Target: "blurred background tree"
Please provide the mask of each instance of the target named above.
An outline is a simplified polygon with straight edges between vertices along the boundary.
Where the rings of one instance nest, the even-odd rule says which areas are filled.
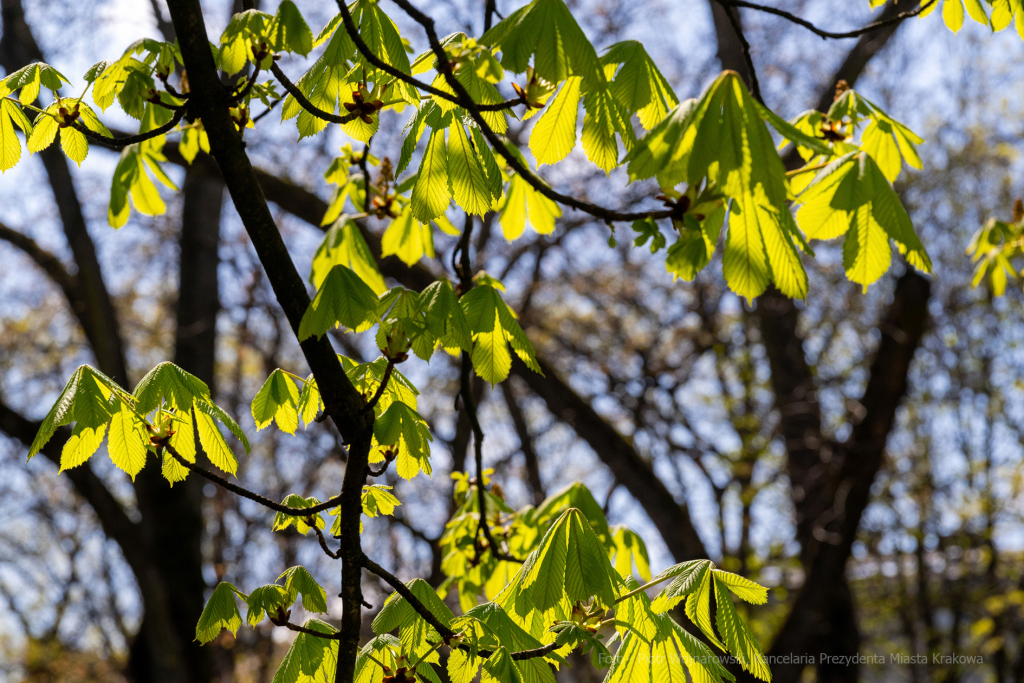
[[[477,386],[489,431],[484,454],[511,502],[529,504],[579,478],[600,494],[609,518],[645,532],[655,566],[702,557],[774,587],[753,623],[769,654],[885,655],[882,665],[772,665],[775,680],[1024,680],[1024,537],[1021,517],[1022,413],[1020,292],[997,299],[971,285],[971,266],[963,251],[973,231],[990,215],[1009,217],[1013,198],[1021,193],[1022,42],[969,24],[955,40],[933,18],[829,43],[777,17],[743,10],[733,17],[744,25],[767,103],[772,106],[798,101],[826,109],[841,78],[925,135],[925,170],[904,176],[898,188],[935,263],[934,281],[900,268],[867,294],[845,279],[839,246],[821,246],[810,272],[817,294],[805,307],[770,290],[751,307],[726,290],[716,263],[692,283],[672,282],[658,257],[635,248],[621,227],[611,248],[606,225],[569,212],[550,235],[528,234],[509,244],[491,215],[476,234],[477,264],[502,279],[544,366],[544,378],[513,365],[514,378],[496,388]],[[245,629],[204,649],[192,641],[204,587],[223,579],[242,584],[272,580],[280,563],[314,565],[324,558],[300,535],[267,531],[268,513],[194,478],[168,489],[152,466],[132,482],[103,460],[58,476],[59,439],[26,467],[22,458],[42,416],[73,366],[91,362],[126,387],[165,357],[203,379],[237,420],[251,425],[248,402],[270,370],[303,363],[209,157],[188,164],[167,146],[180,194],[167,196],[168,214],[152,219],[135,214],[114,241],[104,219],[114,155],[97,148],[83,169],[72,168],[55,146],[11,172],[49,190],[29,198],[0,182],[0,535],[0,663],[10,680],[270,681],[285,644],[265,629]],[[571,4],[595,45],[640,37],[681,97],[695,96],[722,67],[749,77],[733,22],[717,2],[581,0]],[[451,509],[450,473],[466,471],[470,429],[451,406],[459,370],[440,355],[415,381],[426,399],[419,404],[438,439],[433,480],[393,481],[404,504],[395,518],[370,520],[365,541],[400,576],[441,580],[438,539]],[[7,74],[34,60],[87,66],[140,34],[175,39],[162,4],[3,0],[0,64]],[[300,263],[320,242],[328,188],[319,174],[346,139],[337,129],[295,148],[293,128],[267,119],[246,137],[284,237]],[[277,500],[292,492],[325,496],[321,484],[339,475],[340,436],[325,424],[291,436],[262,431],[240,479]],[[479,34],[487,20],[519,3],[439,0],[422,4],[447,32]],[[908,7],[889,3],[869,15],[865,3],[793,1],[785,7],[822,25],[851,28]],[[436,258],[410,268],[393,255],[379,260],[385,278],[419,289],[449,269],[454,238],[437,237]],[[572,156],[555,177],[582,199],[608,190],[593,167]],[[371,342],[337,334],[336,346],[360,361],[376,355]],[[242,3],[207,4],[208,20],[218,31]],[[333,8],[298,2],[310,23],[327,23]],[[398,149],[395,120],[375,137],[375,149]],[[363,592],[378,607],[388,591],[369,581]],[[932,659],[952,653],[983,657],[983,664]],[[381,224],[371,221],[368,243],[379,257]],[[578,665],[562,674],[566,680],[598,676]],[[901,664],[889,654],[926,655]],[[627,188],[616,201],[635,201]]]

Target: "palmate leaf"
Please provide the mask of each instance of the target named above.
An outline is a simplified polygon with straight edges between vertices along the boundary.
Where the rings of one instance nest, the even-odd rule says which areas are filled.
[[[431,134],[421,160],[417,177],[411,196],[412,215],[422,222],[427,222],[443,214],[450,202],[452,196],[448,178],[449,174],[449,153],[443,129],[435,129]]]
[[[588,159],[608,174],[618,165],[618,145],[616,139],[617,133],[621,136],[627,149],[631,149],[636,138],[629,120],[629,112],[616,98],[606,82],[591,88],[584,97],[584,107],[586,111],[582,134],[582,145]]]
[[[274,420],[280,430],[293,435],[298,425],[298,405],[300,397],[299,392],[293,380],[280,369],[275,369],[265,382],[252,401],[251,411],[258,430],[267,426]]]
[[[290,594],[292,601],[301,594],[303,607],[308,611],[322,613],[327,612],[326,591],[302,565],[289,568],[278,577],[277,581],[285,580],[285,588]]]
[[[532,55],[535,74],[551,83],[559,83],[571,76],[581,76],[587,84],[599,82],[603,77],[596,51],[562,0],[534,0],[530,4],[512,13],[480,38],[481,44],[500,47],[501,53],[501,65],[514,73],[525,72]]]
[[[108,441],[108,452],[115,465],[125,472],[134,480],[135,476],[145,465],[148,452],[147,445],[149,437],[145,423],[127,403],[119,401],[120,408],[112,416]]]
[[[891,260],[890,238],[910,264],[922,272],[931,272],[931,262],[914,230],[908,215],[880,169],[866,152],[848,154],[835,160],[820,172],[797,200],[802,205],[796,214],[797,222],[809,239],[829,239],[846,234],[843,251],[845,268],[849,279],[866,287],[887,271]]]
[[[565,511],[545,534],[538,548],[530,554],[515,577],[495,601],[507,609],[520,623],[535,621],[534,617],[549,619],[552,613],[557,620],[570,619],[569,611],[574,603],[593,598],[597,604],[610,607],[615,601],[615,588],[619,581],[607,558],[605,549],[582,513],[576,507]]]
[[[392,515],[395,507],[401,505],[399,499],[390,492],[393,487],[381,485],[364,485],[362,491],[362,509],[364,514],[372,518],[376,517],[380,514],[388,515]]]
[[[135,409],[141,416],[157,410],[174,410],[176,431],[175,437],[182,431],[190,430],[194,424],[201,445],[213,464],[224,471],[234,475],[238,462],[217,425],[221,422],[242,444],[247,454],[251,448],[249,442],[239,426],[230,416],[212,401],[207,384],[169,361],[156,365],[139,383],[134,390]],[[192,452],[180,454],[188,459],[190,455],[194,456],[194,443],[187,441]],[[176,447],[173,439],[171,445]],[[171,473],[177,472],[172,468]]]
[[[18,104],[5,98],[10,92],[3,81],[0,81],[0,172],[4,172],[17,164],[21,156],[21,144],[15,129],[19,128],[28,136],[32,134],[33,129],[31,124]]]
[[[65,445],[68,463],[75,461],[75,465],[64,465],[64,456],[62,456],[62,470],[85,462],[99,446],[107,423],[119,408],[117,401],[111,401],[112,395],[125,396],[126,392],[107,376],[87,365],[82,365],[74,372],[53,406],[41,423],[40,428],[29,449],[28,459],[32,458],[50,439],[59,427],[75,422],[78,441],[74,447],[74,456]],[[94,443],[92,450],[86,454],[87,447]]]
[[[487,175],[483,163],[470,141],[461,122],[456,120],[448,129],[448,177],[455,203],[471,215],[483,215],[490,209],[492,199]]]
[[[341,264],[337,264],[332,267],[300,322],[298,337],[302,341],[312,336],[322,337],[330,328],[340,325],[356,331],[367,329],[369,325],[377,321],[376,311],[378,302],[376,294],[364,281],[349,268]]]
[[[527,222],[537,234],[550,234],[554,231],[556,219],[562,216],[562,211],[556,203],[541,194],[519,175],[515,173],[510,180],[505,197],[500,206],[498,219],[501,225],[506,240],[512,241],[522,236]]]
[[[196,640],[203,644],[210,642],[224,629],[230,630],[234,636],[243,623],[236,602],[236,595],[244,600],[247,596],[230,583],[221,582],[216,587],[204,608],[196,627]]]
[[[389,597],[384,606],[371,624],[375,633],[384,634],[398,629],[403,654],[417,658],[433,647],[429,643],[436,642],[440,637],[436,630],[421,617],[406,600],[396,592]],[[415,597],[445,626],[450,626],[454,615],[429,584],[421,579],[415,579],[405,584]],[[431,663],[439,661],[435,651],[424,661]]]
[[[611,92],[630,115],[636,114],[644,130],[650,130],[655,124],[663,119],[670,109],[678,104],[678,100],[669,84],[639,41],[626,40],[611,46],[606,54],[600,58],[601,64],[605,66],[614,65],[618,70],[610,84]]]
[[[297,406],[297,410],[305,424],[306,428],[314,421],[324,406],[320,393],[314,377],[311,373],[304,381]]]
[[[130,196],[132,206],[140,213],[151,216],[161,215],[166,211],[166,207],[150,175],[166,186],[174,190],[178,189],[158,164],[167,159],[151,144],[142,143],[128,146],[123,150],[112,179],[110,203],[108,210],[108,223],[115,228],[121,227],[127,222],[130,212],[128,200]]]
[[[729,652],[734,655],[744,669],[762,681],[771,681],[771,675],[767,662],[757,645],[752,633],[736,611],[725,584],[715,574],[716,627]]]
[[[707,179],[733,201],[723,258],[724,275],[731,289],[749,299],[756,297],[773,281],[788,297],[805,298],[807,290],[807,279],[787,218],[785,170],[763,121],[762,113],[735,72],[724,72],[704,93],[700,99],[684,101],[637,143],[625,159],[632,180],[656,176],[663,187],[671,187],[682,182],[698,187]],[[700,258],[687,258],[688,262],[699,264]]]
[[[8,75],[3,83],[9,92],[20,91],[18,99],[21,103],[26,105],[31,104],[36,100],[42,87],[55,91],[59,90],[62,83],[69,83],[68,79],[50,65],[40,62],[35,62],[19,69]]]
[[[472,334],[460,303],[447,278],[431,283],[421,294],[421,302],[426,315],[427,330],[445,349],[459,349],[469,352],[472,347]]]
[[[508,349],[508,343],[520,359],[536,372],[541,372],[531,343],[516,320],[513,312],[506,305],[495,288],[489,285],[477,285],[460,299],[474,343],[471,357],[475,372],[486,381],[495,384],[505,379],[511,368],[511,355]]]
[[[284,611],[292,604],[294,598],[286,588],[276,584],[269,584],[254,589],[246,599],[248,609],[245,622],[254,627],[261,623],[266,616],[276,616],[279,610]]]
[[[326,526],[325,522],[319,514],[303,517],[292,516],[281,512],[277,512],[272,527],[272,531],[280,531],[292,526],[301,534],[305,535],[313,528],[306,522],[311,517],[316,527],[322,529]],[[293,508],[309,508],[320,504],[320,500],[314,497],[305,498],[295,493],[286,496],[281,504]]]
[[[556,96],[549,103],[535,125],[530,136],[530,149],[539,166],[546,164],[554,164],[562,160],[572,151],[577,139],[577,124],[579,105],[581,97],[581,77],[568,78]]]
[[[413,216],[411,207],[406,207],[398,217],[394,219],[381,238],[381,255],[385,257],[391,255],[395,255],[410,267],[415,264],[423,257],[433,258],[435,254],[432,229],[429,223],[422,223]]]
[[[219,65],[229,76],[242,70],[247,62],[253,58],[251,45],[254,41],[258,43],[265,40],[267,27],[273,22],[274,16],[257,10],[251,9],[233,15],[220,38]]]
[[[356,86],[349,61],[355,57],[356,49],[346,30],[334,31],[324,51],[314,63],[296,82],[296,86],[310,102],[320,109],[333,114],[339,109],[339,101],[351,101],[351,92]],[[289,94],[285,99],[282,106],[282,121],[297,117],[296,123],[300,138],[317,134],[326,127],[327,122],[310,114]],[[347,133],[357,133],[364,128],[351,122],[342,125],[342,130]],[[342,91],[349,91],[346,96]]]
[[[416,411],[400,400],[395,400],[383,411],[375,421],[373,427],[375,451],[379,451],[379,446],[389,446],[397,448],[396,471],[402,478],[411,479],[421,471],[429,475],[432,471],[429,458],[432,438],[427,423]]]
[[[681,601],[698,590],[705,574],[713,564],[708,560],[693,560],[675,565],[657,575],[654,580],[673,578],[672,582],[661,591],[652,603],[652,610],[656,613],[661,614],[673,608]]]
[[[397,658],[402,646],[401,642],[394,636],[386,633],[377,636],[369,641],[359,652],[356,661],[353,683],[380,683],[387,674],[379,664],[387,665],[389,672],[394,672],[398,669]]]
[[[649,581],[651,577],[649,555],[645,544],[640,536],[630,529],[624,526],[617,526],[612,529],[611,537],[614,544],[614,550],[611,558],[618,573],[622,576],[630,576],[634,565],[639,576],[645,581]]]
[[[507,650],[513,652],[534,649],[542,646],[542,641],[525,630],[499,605],[493,602],[489,602],[474,607],[466,611],[465,617],[477,620]],[[562,657],[553,653],[547,656],[518,661],[513,661],[513,666],[524,683],[554,683],[555,679],[551,664],[563,663]],[[549,642],[557,638],[555,632],[548,632],[545,636]]]
[[[292,643],[275,673],[272,683],[325,683],[333,679],[336,669],[339,644],[338,640],[300,632]],[[312,618],[303,623],[304,628],[327,635],[334,635],[338,630],[329,624],[318,619]]]
[[[310,280],[314,287],[320,287],[333,266],[340,264],[352,270],[379,296],[386,290],[384,280],[378,269],[376,262],[356,223],[347,217],[341,217],[327,231],[313,258]],[[382,242],[387,243],[388,238],[386,233]],[[384,255],[388,255],[385,247]]]
[[[356,0],[350,8],[353,19],[363,40],[372,52],[381,60],[407,74],[411,73],[409,59],[396,25],[379,6],[375,0]],[[402,95],[410,104],[418,104],[419,96],[414,87],[402,81],[396,81],[391,76],[377,71],[360,53],[356,58],[363,66],[366,72],[376,74],[371,80],[378,80],[384,83],[391,83],[392,92]]]
[[[306,57],[313,48],[313,35],[298,9],[291,0],[284,0],[278,7],[277,13],[268,26],[267,33],[270,47],[277,52],[287,51],[294,52]]]

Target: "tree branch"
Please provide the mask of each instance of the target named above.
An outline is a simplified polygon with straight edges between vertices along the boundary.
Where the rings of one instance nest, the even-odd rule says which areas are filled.
[[[723,6],[728,7],[738,7],[752,9],[780,17],[809,30],[823,39],[845,39],[859,37],[886,27],[890,27],[907,19],[919,15],[938,0],[927,0],[917,8],[899,13],[894,16],[886,17],[857,29],[845,32],[833,32],[821,29],[810,22],[783,10],[743,0],[714,0]]]
[[[91,130],[78,121],[71,123],[72,127],[82,133],[91,141],[113,150],[122,150],[126,147],[164,135],[174,129],[186,114],[187,104],[175,110],[173,116],[167,123],[144,133],[117,138],[106,136]]]

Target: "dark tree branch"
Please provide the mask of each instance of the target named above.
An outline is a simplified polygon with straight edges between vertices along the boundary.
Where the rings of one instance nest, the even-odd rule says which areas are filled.
[[[338,507],[341,502],[341,496],[335,497],[317,505],[306,508],[298,508],[282,505],[266,497],[235,484],[227,479],[205,469],[189,461],[179,454],[166,439],[159,442],[158,445],[163,448],[182,466],[235,494],[258,503],[274,511],[291,516],[302,518],[319,513],[334,507]]]
[[[277,79],[284,87],[287,92],[292,95],[302,108],[317,118],[333,123],[340,124],[345,124],[360,118],[360,112],[354,112],[341,116],[320,109],[311,103],[299,89],[291,82],[280,68],[275,61],[271,67],[271,71]]]
[[[77,121],[71,124],[74,129],[82,133],[91,141],[113,150],[122,150],[128,146],[149,140],[166,134],[174,129],[186,114],[188,106],[184,105],[180,108],[175,110],[173,116],[167,123],[144,133],[116,138],[103,135],[89,129],[83,124]]]
[[[892,16],[885,17],[854,30],[843,32],[833,32],[821,29],[812,23],[784,10],[742,0],[714,0],[723,6],[728,7],[738,7],[752,9],[780,17],[809,30],[823,39],[846,39],[860,37],[883,28],[891,27],[907,19],[919,15],[938,0],[927,0],[915,9],[901,12]]]

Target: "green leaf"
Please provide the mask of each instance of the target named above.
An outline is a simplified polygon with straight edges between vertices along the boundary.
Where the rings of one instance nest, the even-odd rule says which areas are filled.
[[[411,204],[413,216],[422,222],[427,222],[443,214],[451,199],[451,191],[449,185],[449,156],[443,130],[437,129],[432,132],[422,157],[416,181],[411,196]]]
[[[943,19],[948,28],[955,33],[959,31],[962,26],[964,19],[964,8],[961,0],[944,0],[943,11]]]
[[[771,681],[771,675],[768,665],[752,634],[735,609],[725,584],[715,575],[716,623],[719,632],[728,649],[737,659],[744,670],[749,672],[762,681]]]
[[[267,13],[251,9],[233,15],[220,38],[220,68],[229,75],[235,74],[243,69],[245,65],[253,56],[250,45],[254,42],[265,42],[267,26],[274,22],[274,17]]]
[[[258,430],[267,426],[274,420],[280,430],[293,435],[298,425],[298,414],[299,392],[293,380],[280,369],[275,369],[271,374],[257,393],[252,402],[251,411]]]
[[[381,257],[395,255],[409,266],[413,266],[424,256],[434,258],[433,234],[429,223],[422,223],[413,216],[412,209],[407,207],[398,217],[393,220],[381,238]]]
[[[277,52],[290,51],[306,56],[313,49],[313,36],[308,26],[295,5],[289,0],[284,0],[278,7],[278,11],[268,27],[267,32],[270,47]]]
[[[862,152],[848,154],[835,160],[821,171],[797,200],[802,205],[796,215],[798,223],[809,239],[830,239],[846,233],[843,251],[846,270],[850,279],[866,287],[887,271],[891,258],[890,238],[894,241],[909,263],[919,270],[930,272],[931,262],[914,230],[908,215],[880,169],[868,154]]]
[[[33,127],[18,104],[4,98],[9,91],[0,81],[0,99],[0,116],[0,172],[4,172],[17,164],[21,156],[21,144],[15,131],[15,126],[21,129],[28,137],[33,131]]]
[[[668,82],[661,73],[640,42],[631,40],[613,44],[601,59],[602,66],[622,64],[611,83],[611,91],[628,113],[628,115],[637,114],[641,124],[645,130],[649,130],[666,116],[669,110],[678,104],[678,100]]]
[[[292,516],[278,511],[272,526],[272,531],[281,531],[293,526],[301,534],[305,535],[313,528],[307,523],[310,517],[317,528],[323,529],[326,525],[322,517],[318,514],[301,517]],[[282,501],[282,505],[294,508],[309,508],[321,504],[320,500],[314,497],[304,498],[296,494],[290,494]]]
[[[627,148],[631,148],[636,138],[631,125],[628,120],[629,114],[613,95],[611,89],[606,85],[589,89],[584,98],[585,115],[582,136],[582,144],[587,157],[607,174],[618,165],[618,146],[615,136],[617,132],[621,135]]]
[[[481,678],[481,683],[526,683],[505,647],[500,647],[483,663]]]
[[[4,86],[9,92],[20,91],[18,100],[25,105],[32,104],[38,97],[41,87],[45,87],[55,92],[60,89],[62,83],[69,83],[66,77],[49,65],[41,62],[36,62],[27,65],[8,75],[4,82]]]
[[[409,59],[396,25],[374,0],[357,0],[351,7],[351,13],[360,35],[372,53],[382,61],[407,74],[411,73]],[[367,72],[377,74],[371,79],[375,82],[393,82],[392,91],[402,95],[410,104],[419,104],[419,93],[411,86],[401,81],[395,81],[392,77],[377,71],[360,53],[356,58]]]
[[[767,589],[764,587],[744,577],[715,568],[713,571],[715,580],[719,583],[725,586],[734,594],[741,599],[751,604],[760,605],[766,604],[767,600]]]
[[[464,209],[467,213],[482,216],[491,208],[491,194],[486,173],[481,160],[470,142],[461,122],[455,121],[448,129],[448,174],[453,196],[457,205]]]
[[[501,65],[514,73],[525,72],[531,56],[536,74],[551,83],[561,82],[572,76],[582,77],[587,83],[597,83],[603,78],[596,52],[570,11],[561,0],[535,0],[528,5],[512,13],[480,38],[481,44],[501,47]]]
[[[201,445],[213,465],[232,475],[236,473],[238,464],[234,454],[229,447],[212,416],[202,409],[206,404],[197,402],[193,413]]]
[[[697,591],[704,576],[712,565],[709,560],[692,560],[675,565],[657,575],[653,581],[658,581],[673,578],[672,582],[661,591],[652,603],[652,610],[656,613],[661,614],[673,608],[682,600]]]
[[[428,331],[447,349],[459,349],[469,352],[472,347],[471,331],[459,301],[447,279],[442,279],[431,284],[421,293],[421,301],[425,312]]]
[[[506,305],[495,288],[489,285],[479,285],[462,296],[461,302],[473,339],[472,363],[477,374],[486,381],[495,384],[506,379],[511,367],[511,357],[507,344],[511,344],[513,350],[533,371],[540,372],[532,345],[515,318],[514,314]]]
[[[578,110],[581,97],[581,79],[575,77],[567,80],[553,100],[547,106],[544,112],[533,128],[530,137],[530,148],[539,167],[545,164],[554,164],[564,159],[572,150],[576,143]]]
[[[645,544],[640,536],[625,526],[617,526],[612,531],[611,537],[614,547],[611,558],[618,573],[623,576],[629,576],[632,572],[632,566],[636,565],[637,573],[644,581],[649,581],[651,577],[649,555]]]
[[[332,267],[300,322],[298,336],[301,341],[313,336],[321,337],[331,328],[337,325],[342,325],[357,332],[377,321],[376,309],[378,301],[372,289],[352,270],[341,264]]]
[[[112,415],[110,431],[108,439],[108,452],[115,465],[129,475],[133,481],[136,475],[145,465],[148,451],[149,437],[145,423],[127,403],[121,402],[120,409]]]
[[[277,617],[278,612],[286,610],[290,606],[294,599],[289,590],[277,584],[271,584],[255,588],[246,599],[248,610],[245,622],[254,627],[263,621],[265,616]]]
[[[82,465],[93,455],[102,443],[106,428],[105,423],[95,428],[84,427],[82,423],[77,423],[74,428],[71,437],[65,442],[60,459],[60,472]]]
[[[308,633],[300,633],[292,643],[276,671],[272,683],[324,683],[333,679],[336,670],[339,643],[336,639],[316,636]],[[312,618],[305,622],[304,628],[327,635],[338,633],[336,628],[318,619]]]
[[[372,623],[373,630],[377,633],[384,633],[399,629],[402,652],[417,659],[431,648],[430,642],[436,642],[440,637],[436,630],[423,619],[404,598],[396,592],[391,595]],[[444,626],[450,626],[454,615],[429,584],[421,579],[415,579],[405,584],[414,595]],[[424,661],[429,662],[439,662],[435,651]]]
[[[538,234],[550,234],[554,231],[556,219],[562,216],[562,211],[556,203],[538,192],[521,175],[515,174],[510,180],[504,201],[500,205],[499,219],[506,240],[512,241],[521,236],[527,223]]]
[[[324,407],[322,399],[314,377],[311,373],[304,382],[297,407],[297,411],[301,416],[306,428],[315,420],[320,412]]]
[[[210,642],[224,629],[230,630],[234,636],[243,623],[235,599],[236,595],[245,599],[245,595],[230,583],[221,582],[215,588],[204,608],[196,627],[196,640],[203,644]]]
[[[378,295],[386,291],[384,280],[377,267],[376,262],[357,224],[349,218],[343,218],[335,222],[327,232],[324,239],[313,258],[310,282],[319,289],[332,267],[339,264],[348,267],[354,272]]]
[[[432,471],[429,459],[431,435],[426,422],[416,411],[400,400],[393,400],[374,422],[373,430],[376,443],[382,446],[395,446],[398,450],[396,464],[397,472],[402,478],[411,479],[421,471],[429,475]]]
[[[125,392],[111,379],[102,373],[86,365],[81,365],[72,375],[53,406],[42,422],[39,431],[30,446],[28,460],[42,449],[59,427],[75,422],[82,429],[96,430],[107,425],[113,412],[110,400],[112,393],[124,394]],[[80,432],[85,441],[75,447],[81,449],[89,445],[95,438],[95,432],[91,433]],[[93,448],[85,457],[87,459],[97,448]],[[102,441],[102,430],[98,437]]]
[[[390,492],[393,487],[380,485],[364,485],[362,491],[362,507],[363,513],[372,518],[378,516],[378,514],[392,515],[395,507],[401,505],[401,502]]]
[[[301,595],[303,607],[310,612],[327,613],[326,593],[324,588],[320,586],[308,571],[302,565],[289,568],[277,578],[278,583],[285,578],[285,589],[288,590],[293,601],[296,595]]]
[[[176,190],[173,184],[160,168],[159,162],[166,160],[156,149],[146,143],[127,146],[122,152],[112,180],[110,205],[108,211],[108,222],[112,227],[119,228],[126,223],[130,213],[128,201],[130,196],[132,205],[139,213],[152,216],[161,215],[166,211],[166,207],[155,185],[149,175],[151,173],[164,184]]]

